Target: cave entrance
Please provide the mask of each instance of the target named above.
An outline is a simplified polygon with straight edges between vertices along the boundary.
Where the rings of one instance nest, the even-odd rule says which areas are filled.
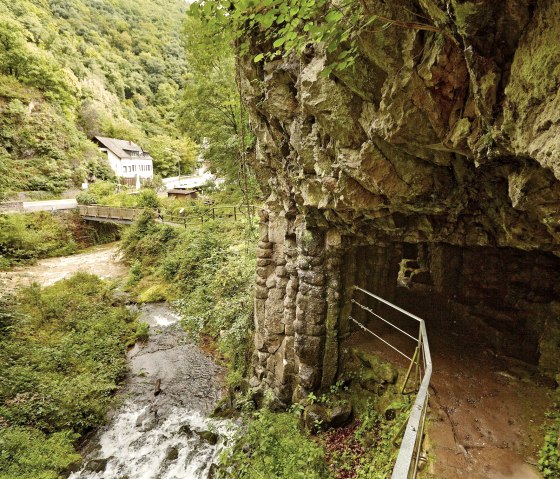
[[[560,259],[545,253],[528,252],[507,248],[461,248],[440,244],[390,244],[383,245],[360,245],[349,250],[344,258],[345,308],[348,335],[342,347],[355,347],[380,356],[405,369],[410,362],[380,340],[352,325],[351,316],[404,352],[414,350],[408,338],[352,303],[353,293],[360,302],[414,336],[418,333],[413,324],[400,315],[395,315],[359,291],[353,289],[354,284],[378,295],[425,320],[433,360],[427,454],[436,457],[431,466],[434,477],[479,479],[486,478],[539,478],[535,468],[538,448],[542,440],[539,427],[550,404],[553,384],[543,373],[558,370],[558,326],[560,287]]]

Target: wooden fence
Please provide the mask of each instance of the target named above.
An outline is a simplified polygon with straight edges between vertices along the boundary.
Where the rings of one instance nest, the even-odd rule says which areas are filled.
[[[219,220],[223,222],[232,221],[236,221],[249,216],[254,217],[257,213],[257,207],[253,205],[233,206],[219,206],[191,207],[182,209],[179,213],[171,214],[157,209],[131,208],[95,205],[88,206],[84,205],[79,205],[79,214],[86,219],[98,221],[116,222],[123,223],[131,223],[141,215],[147,212],[157,221],[175,226],[183,226],[198,225],[213,220]]]

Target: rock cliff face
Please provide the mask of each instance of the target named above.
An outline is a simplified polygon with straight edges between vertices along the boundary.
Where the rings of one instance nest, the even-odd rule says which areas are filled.
[[[331,384],[337,373],[340,341],[348,332],[351,286],[357,284],[391,299],[398,298],[398,284],[450,304],[457,317],[474,323],[483,338],[504,352],[537,363],[550,373],[558,369],[560,290],[560,2],[552,0],[461,1],[457,0],[366,0],[367,12],[401,21],[426,23],[436,27],[438,32],[393,26],[382,30],[375,22],[362,36],[356,67],[327,78],[320,75],[328,56],[317,46],[302,57],[255,65],[249,58],[243,65],[243,87],[257,140],[256,169],[269,196],[261,220],[255,307],[256,325],[253,386],[271,388],[284,403]]]

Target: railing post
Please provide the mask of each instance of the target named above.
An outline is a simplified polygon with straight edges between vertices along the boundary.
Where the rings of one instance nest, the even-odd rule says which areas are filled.
[[[212,219],[215,220],[215,209],[216,208],[212,207]]]
[[[237,215],[236,206],[234,206],[234,222],[238,221],[237,220]]]

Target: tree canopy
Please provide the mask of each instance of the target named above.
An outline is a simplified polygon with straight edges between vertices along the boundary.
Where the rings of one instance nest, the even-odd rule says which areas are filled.
[[[0,180],[0,197],[16,191],[36,190],[54,193],[59,192],[103,169],[97,149],[86,139],[96,135],[110,136],[133,140],[149,150],[153,144],[166,143],[179,154],[185,170],[194,165],[195,151],[193,143],[177,128],[178,106],[187,73],[187,65],[181,35],[182,18],[187,6],[182,0],[17,0],[0,0],[0,158],[8,176]],[[161,166],[163,175],[169,170],[169,156],[153,148],[156,166]]]

